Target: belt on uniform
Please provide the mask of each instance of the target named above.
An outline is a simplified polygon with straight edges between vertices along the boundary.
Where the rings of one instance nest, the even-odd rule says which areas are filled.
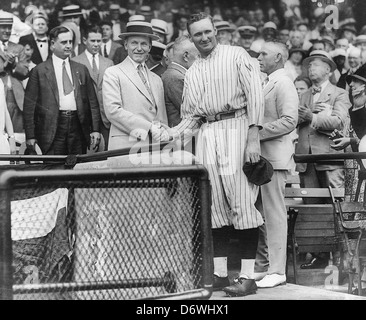
[[[234,111],[226,112],[221,112],[214,115],[205,116],[200,119],[205,123],[215,122],[229,119],[238,117],[243,115],[246,114],[246,109],[242,108]]]
[[[77,113],[77,111],[75,110],[60,110],[59,113],[61,115],[69,116],[74,115],[78,114]]]

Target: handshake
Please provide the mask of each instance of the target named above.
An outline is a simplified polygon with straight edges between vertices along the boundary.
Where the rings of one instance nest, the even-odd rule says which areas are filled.
[[[154,140],[163,142],[165,141],[174,140],[178,138],[179,134],[176,130],[169,127],[159,122],[153,122],[151,126],[150,130],[152,137]]]

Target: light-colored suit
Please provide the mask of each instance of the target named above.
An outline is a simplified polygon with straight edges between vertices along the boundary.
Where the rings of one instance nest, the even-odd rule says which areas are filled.
[[[292,81],[287,75],[285,69],[281,68],[270,75],[268,84],[264,87],[265,104],[265,108],[263,124],[263,129],[259,131],[261,143],[261,154],[270,161],[274,169],[274,173],[270,182],[261,186],[261,193],[262,207],[260,211],[264,214],[265,223],[260,229],[260,235],[257,255],[258,260],[262,260],[258,256],[264,253],[268,247],[268,257],[263,258],[269,262],[268,274],[285,274],[287,238],[287,213],[284,198],[285,185],[288,171],[292,169],[294,165],[293,154],[294,156],[294,144],[290,133],[296,129],[298,118],[298,105],[299,101],[296,89]],[[267,244],[264,242],[267,237]]]
[[[135,146],[140,141],[145,141],[140,145],[149,143],[148,133],[153,121],[159,121],[167,126],[167,117],[165,105],[163,84],[161,78],[147,69],[148,80],[156,103],[156,108],[148,91],[138,74],[136,68],[128,57],[119,64],[108,68],[105,73],[103,80],[103,97],[105,113],[111,124],[109,142],[109,150]]]
[[[342,153],[345,151],[336,151],[329,146],[333,142],[328,138],[334,129],[342,130],[348,126],[349,119],[348,116],[348,110],[351,106],[348,94],[345,90],[337,87],[329,83],[322,92],[316,104],[323,102],[333,106],[332,112],[330,116],[321,114],[317,114],[317,128],[312,128],[308,122],[299,122],[298,129],[298,142],[296,146],[296,154],[308,154],[311,152],[312,154],[327,153]],[[312,110],[314,109],[312,90],[308,90],[300,97],[300,105],[307,106]],[[331,170],[343,167],[343,160],[340,163],[326,164],[315,163],[316,170],[320,171]],[[307,165],[306,163],[297,163],[296,170],[301,173],[306,171]]]
[[[101,132],[105,141],[106,147],[108,146],[110,123],[105,114],[103,103],[103,96],[102,91],[103,77],[105,72],[107,68],[114,65],[113,61],[100,55],[98,55],[99,60],[99,64],[98,75],[95,79],[93,76],[93,71],[89,61],[85,52],[71,59],[86,66],[90,74],[93,81],[94,87],[96,92],[99,105],[102,122],[101,128]]]

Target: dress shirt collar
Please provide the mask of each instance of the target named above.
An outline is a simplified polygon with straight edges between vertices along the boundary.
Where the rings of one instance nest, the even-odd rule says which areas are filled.
[[[91,61],[93,57],[93,53],[92,55],[88,50],[85,50],[85,53],[88,59],[89,60]],[[97,52],[95,55],[94,53],[95,59],[97,59],[99,58],[99,54]]]
[[[33,33],[34,38],[37,42],[37,40],[48,40],[48,37],[46,36],[42,37],[38,37],[34,31]]]
[[[327,80],[325,82],[320,85],[321,89],[321,92],[323,92],[326,87],[327,87],[330,82],[331,81]],[[314,88],[314,85],[313,86]]]
[[[135,62],[129,55],[128,57],[132,63],[135,69],[137,70],[137,69],[140,64],[140,63]],[[144,62],[142,63],[141,63],[144,69],[146,68],[146,64]]]
[[[187,71],[187,69],[183,66],[182,65],[175,62],[172,62],[170,63],[180,67],[181,68],[185,71]]]
[[[65,64],[68,65],[69,65],[69,59],[70,58],[62,59],[58,57],[54,54],[52,54],[52,59],[54,64],[59,65],[62,67],[63,62],[65,61]]]
[[[218,42],[215,48],[214,48],[210,54],[206,57],[202,57],[200,53],[198,57],[201,60],[206,60],[212,57],[214,57],[220,48],[221,46]]]

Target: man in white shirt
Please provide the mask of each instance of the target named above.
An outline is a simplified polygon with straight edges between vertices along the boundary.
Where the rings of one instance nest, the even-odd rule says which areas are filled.
[[[104,150],[99,149],[99,151],[103,151],[107,150],[108,146],[110,123],[108,119],[106,118],[103,103],[102,94],[102,90],[103,78],[105,70],[109,67],[114,65],[112,60],[104,57],[100,54],[100,48],[102,41],[102,29],[98,26],[91,26],[86,29],[85,34],[83,41],[86,46],[86,50],[78,56],[72,58],[72,60],[85,65],[88,69],[93,81],[94,87],[96,91],[101,115],[102,122],[100,127],[104,142]]]
[[[112,60],[114,60],[115,54],[117,49],[122,47],[122,45],[117,42],[113,40],[113,26],[112,22],[104,20],[105,21],[102,21],[100,25],[102,29],[102,43],[100,49],[100,54],[106,58],[108,58]]]
[[[50,35],[51,41],[52,57],[36,66],[32,71],[26,88],[24,108],[24,121],[27,149],[34,149],[37,142],[43,154],[56,155],[85,154],[88,148],[98,148],[100,141],[100,112],[97,98],[89,72],[84,65],[69,60],[72,51],[73,37],[72,31],[64,26],[58,26],[51,30]]]

